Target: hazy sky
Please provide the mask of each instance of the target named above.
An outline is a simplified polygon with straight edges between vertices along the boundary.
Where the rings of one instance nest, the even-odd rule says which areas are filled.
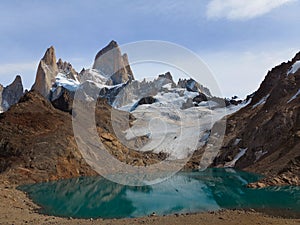
[[[21,74],[26,87],[30,88],[34,80],[38,62],[48,47],[54,45],[57,57],[72,63],[77,70],[91,65],[97,52],[114,38],[120,45],[143,40],[160,40],[172,42],[183,46],[198,54],[207,64],[213,72],[225,97],[237,94],[242,97],[256,90],[269,69],[282,62],[291,59],[300,49],[300,0],[200,0],[196,1],[178,0],[138,0],[113,0],[109,1],[99,0],[64,0],[18,0],[0,0],[1,11],[0,18],[0,83],[6,85],[11,82],[16,74]]]

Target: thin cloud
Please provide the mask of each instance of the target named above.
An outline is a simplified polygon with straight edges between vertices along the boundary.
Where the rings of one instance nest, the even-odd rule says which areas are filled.
[[[225,18],[231,20],[247,20],[255,18],[263,15],[268,13],[274,9],[291,2],[298,1],[296,0],[211,0],[209,4],[207,5],[207,9],[206,14],[209,19],[216,19]]]

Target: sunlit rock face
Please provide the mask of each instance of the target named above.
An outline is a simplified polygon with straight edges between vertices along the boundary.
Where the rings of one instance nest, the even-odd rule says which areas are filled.
[[[38,92],[46,98],[49,98],[51,88],[55,81],[56,75],[57,75],[59,70],[56,61],[55,49],[52,45],[50,48],[48,48],[44,56],[41,60],[38,67],[35,82],[31,89]]]
[[[97,53],[93,66],[93,69],[100,71],[100,73],[106,77],[110,77],[111,80],[113,85],[124,83],[128,81],[129,80],[134,80],[134,77],[128,61],[128,57],[126,53],[122,55],[121,50],[116,41],[111,41],[107,46]]]

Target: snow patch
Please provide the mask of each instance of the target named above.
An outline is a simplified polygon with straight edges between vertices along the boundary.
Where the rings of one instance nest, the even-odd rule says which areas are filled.
[[[240,142],[242,139],[237,138],[233,144],[235,146],[237,146]]]
[[[243,156],[244,156],[248,149],[249,148],[241,149],[241,148],[239,149],[240,151],[235,157],[232,161],[228,162],[223,166],[225,167],[234,167],[237,161]]]
[[[287,103],[289,103],[297,98],[300,94],[300,88],[298,91]]]
[[[163,86],[161,87],[163,88],[167,88],[165,89],[171,90],[172,88],[172,83],[169,83]]]
[[[210,130],[215,122],[227,115],[234,112],[239,109],[239,107],[211,109],[210,107],[206,106],[194,107],[183,110],[181,108],[181,104],[186,96],[181,97],[175,93],[166,93],[162,95],[160,93],[154,97],[159,99],[159,102],[156,102],[150,105],[141,105],[135,109],[132,113],[136,119],[133,123],[133,126],[125,132],[125,139],[130,140],[140,136],[148,135],[149,139],[149,142],[139,150],[143,152],[150,151],[157,153],[163,152],[169,154],[169,160],[178,159],[184,159],[190,156],[196,148],[206,143],[210,135],[209,129]]]
[[[110,79],[109,75],[108,77],[100,73],[98,70],[94,69],[90,69],[86,70],[83,76],[82,78],[81,76],[81,82],[82,84],[85,80],[86,81],[90,80],[96,84],[103,84],[108,83],[106,82]]]
[[[255,163],[256,162],[263,156],[269,152],[267,151],[259,150],[261,151],[255,152],[256,161],[255,159]]]
[[[3,100],[2,104],[4,109],[8,109],[10,107],[9,103],[5,100]]]
[[[59,87],[60,86],[61,86],[68,90],[73,92],[77,90],[80,84],[80,82],[72,79],[67,78],[67,76],[65,74],[59,73],[58,74],[56,77],[55,86]]]
[[[300,61],[297,61],[293,64],[292,68],[288,71],[287,75],[293,74],[297,72],[300,68]]]
[[[270,95],[269,93],[268,95],[262,98],[259,102],[252,106],[252,109],[256,108],[257,106],[265,104],[266,101]]]

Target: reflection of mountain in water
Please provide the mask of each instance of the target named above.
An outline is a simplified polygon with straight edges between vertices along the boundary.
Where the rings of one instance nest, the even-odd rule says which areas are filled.
[[[135,210],[131,203],[130,199],[126,198],[126,187],[109,181],[100,177],[90,177],[88,178],[80,178],[47,183],[43,183],[25,186],[22,189],[29,192],[38,203],[43,206],[42,212],[62,216],[81,217],[85,218],[102,217],[110,217],[117,218],[126,217],[132,213]],[[139,187],[137,188],[131,188],[137,191],[148,193],[151,188],[149,187]]]
[[[272,208],[277,209],[293,209],[298,212],[300,217],[300,188],[291,186],[287,187],[271,187],[263,189],[251,189],[246,187],[247,183],[254,182],[261,176],[231,169],[210,169],[205,171],[205,173],[194,173],[191,175],[194,179],[201,180],[205,183],[210,190],[216,203],[222,208],[243,208],[268,209]]]
[[[39,204],[43,206],[43,212],[52,215],[67,216],[83,218],[94,218],[98,217],[107,218],[139,217],[148,215],[155,211],[158,215],[176,213],[210,211],[225,208],[290,209],[297,213],[295,214],[300,214],[300,187],[289,187],[258,189],[249,189],[245,187],[247,183],[255,181],[259,178],[257,175],[233,170],[215,169],[209,169],[203,172],[182,172],[161,183],[152,186],[134,187],[123,186],[98,177],[83,178],[31,185],[20,187],[25,191]]]

